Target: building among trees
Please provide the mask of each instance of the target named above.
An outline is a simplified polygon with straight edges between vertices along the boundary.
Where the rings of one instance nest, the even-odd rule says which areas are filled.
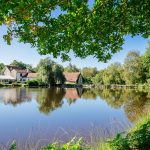
[[[34,72],[28,69],[23,69],[19,67],[9,65],[5,66],[4,73],[5,74],[0,76],[0,80],[5,82],[8,81],[19,81],[24,82],[30,80],[36,79],[37,77],[37,73]]]
[[[65,84],[71,84],[82,85],[83,78],[80,72],[65,72],[63,73],[65,78],[66,79]]]

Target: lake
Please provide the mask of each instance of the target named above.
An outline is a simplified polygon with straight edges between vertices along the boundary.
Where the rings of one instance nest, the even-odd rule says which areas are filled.
[[[0,143],[7,146],[14,140],[16,140],[19,148],[21,149],[38,149],[45,144],[47,144],[50,142],[58,140],[64,142],[75,136],[80,137],[84,137],[86,141],[90,143],[116,135],[117,133],[126,131],[129,128],[138,120],[143,116],[147,114],[150,107],[150,93],[145,92],[141,92],[134,90],[130,89],[116,90],[105,89],[101,90],[91,89],[85,89],[77,88],[79,89],[70,88],[66,89],[54,88],[1,88],[0,91]]]

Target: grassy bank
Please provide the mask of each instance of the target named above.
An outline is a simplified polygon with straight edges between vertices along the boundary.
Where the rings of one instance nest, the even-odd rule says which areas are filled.
[[[112,139],[110,139],[102,143],[99,143],[95,146],[86,145],[83,140],[82,138],[78,139],[74,138],[70,141],[67,143],[60,146],[60,144],[59,143],[55,143],[49,144],[49,145],[42,148],[42,150],[149,150],[150,148],[150,117],[145,117],[147,118],[142,119],[138,122],[137,122],[135,126],[126,133],[121,133],[117,135]],[[13,142],[10,147],[9,150],[16,150],[16,144],[17,143]]]
[[[109,147],[113,150],[150,150],[150,117],[147,117],[141,120],[136,124],[134,128],[133,127],[130,131],[129,130],[127,134],[119,134],[113,139],[109,141]]]

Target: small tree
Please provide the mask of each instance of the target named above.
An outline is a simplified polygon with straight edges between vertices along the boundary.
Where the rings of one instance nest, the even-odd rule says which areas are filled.
[[[98,72],[96,67],[92,68],[88,67],[86,67],[82,69],[82,72],[81,70],[84,80],[85,83],[92,83],[92,79]]]
[[[32,65],[24,63],[22,61],[12,60],[14,61],[9,64],[17,67],[18,67],[22,69],[28,69],[33,70]]]
[[[4,74],[3,73],[5,66],[3,63],[0,63],[0,74]]]
[[[148,46],[146,50],[146,51],[142,57],[143,67],[143,71],[145,74],[145,78],[143,79],[147,79],[150,78],[150,41],[148,41]]]
[[[50,58],[45,58],[47,59],[41,59],[37,67],[38,72],[39,76],[38,79],[39,77],[39,81],[41,81],[41,82],[49,85],[49,86],[53,84],[63,84],[65,80],[63,73],[63,69],[64,70],[62,66],[55,63],[54,61],[50,60]]]
[[[54,79],[54,75],[52,69],[52,68],[55,63],[56,62],[54,62],[48,58],[44,59],[41,59],[37,67],[38,69],[38,73],[39,77],[38,75],[39,80],[40,80],[45,83],[49,85],[49,86],[54,83],[55,83]]]
[[[130,51],[127,55],[126,59],[125,57],[124,68],[124,79],[127,85],[128,84],[134,84],[142,82],[143,73],[142,70],[142,60],[140,55],[139,52],[135,51]]]
[[[55,64],[52,69],[53,73],[54,73],[54,77],[55,83],[62,84],[65,82],[65,78],[63,74],[64,69],[63,68],[61,65]]]
[[[71,64],[70,62],[69,65],[63,70],[66,72],[79,72],[80,71],[76,66]]]

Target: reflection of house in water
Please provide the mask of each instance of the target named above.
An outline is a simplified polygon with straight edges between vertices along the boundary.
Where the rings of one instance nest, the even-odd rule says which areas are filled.
[[[8,103],[13,104],[15,104],[13,105],[27,101],[30,101],[31,99],[31,95],[28,90],[29,89],[19,88],[13,88],[9,89],[1,89],[0,92],[0,99],[6,104],[10,104]]]
[[[81,97],[83,90],[82,88],[70,88],[66,89],[66,91],[65,98],[70,101],[68,102],[71,103],[75,101],[77,101],[75,100],[81,98]]]

